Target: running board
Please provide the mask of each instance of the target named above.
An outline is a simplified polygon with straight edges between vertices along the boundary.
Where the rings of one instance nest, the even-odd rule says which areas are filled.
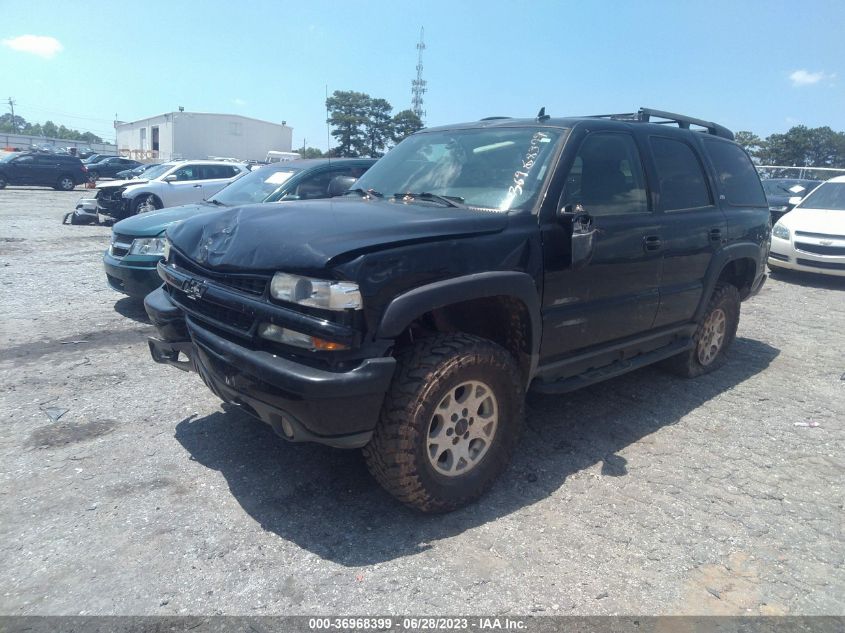
[[[606,366],[590,370],[578,375],[555,381],[544,381],[540,379],[536,379],[532,382],[530,390],[537,393],[552,394],[567,393],[626,373],[690,350],[694,347],[694,340],[686,337],[675,341],[668,345],[646,353],[624,360],[617,361]]]

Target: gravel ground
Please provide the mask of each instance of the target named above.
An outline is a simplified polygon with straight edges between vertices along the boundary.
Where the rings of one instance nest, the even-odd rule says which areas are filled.
[[[0,384],[3,394],[0,409],[0,614],[462,614],[845,614],[845,548],[843,542],[845,451],[845,279],[793,276],[770,279],[759,296],[744,304],[738,338],[725,368],[690,382],[650,368],[565,396],[529,398],[527,430],[511,468],[480,503],[446,516],[423,517],[397,504],[370,479],[359,453],[285,443],[258,421],[220,404],[196,376],[152,363],[144,339],[153,332],[140,305],[108,289],[100,263],[110,229],[60,225],[60,218],[83,193],[9,187],[0,193]]]

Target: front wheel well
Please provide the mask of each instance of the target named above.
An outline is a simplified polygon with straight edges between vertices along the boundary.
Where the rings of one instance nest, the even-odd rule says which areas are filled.
[[[397,349],[413,344],[419,338],[441,333],[462,333],[474,335],[491,341],[506,349],[515,359],[524,380],[528,379],[531,366],[532,340],[531,321],[528,308],[521,300],[508,296],[496,296],[474,299],[456,303],[434,309],[419,316],[400,334],[396,341]]]
[[[757,271],[757,263],[751,258],[740,258],[728,262],[722,270],[718,278],[718,282],[729,283],[737,288],[739,292],[741,301],[747,298],[750,294]]]

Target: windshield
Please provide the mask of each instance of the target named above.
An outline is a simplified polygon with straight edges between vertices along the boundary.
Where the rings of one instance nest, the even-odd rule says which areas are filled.
[[[239,178],[214,195],[210,200],[229,206],[257,203],[263,202],[274,193],[280,189],[283,184],[299,170],[295,169],[280,170],[264,169],[259,169]]]
[[[379,161],[356,182],[356,189],[377,192],[387,198],[400,194],[417,194],[415,198],[404,198],[423,204],[435,203],[430,197],[422,198],[418,194],[431,194],[473,207],[504,211],[529,208],[535,201],[548,170],[553,150],[562,133],[561,129],[515,127],[507,128],[459,130],[418,133],[404,140]]]
[[[809,209],[838,210],[845,211],[845,182],[833,183],[828,182],[821,185],[802,201],[800,208]]]
[[[178,164],[176,163],[163,163],[165,164],[156,165],[145,171],[144,171],[142,175],[144,180],[151,180],[156,178],[164,174],[170,170]]]
[[[771,179],[762,181],[765,193],[774,196],[797,196],[802,197],[818,185],[821,181],[793,179]]]

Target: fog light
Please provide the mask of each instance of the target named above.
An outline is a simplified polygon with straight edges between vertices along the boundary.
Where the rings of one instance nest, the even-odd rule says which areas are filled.
[[[340,343],[306,335],[306,334],[278,326],[274,324],[263,322],[258,326],[258,335],[265,339],[314,351],[336,351],[350,349],[347,345]]]

